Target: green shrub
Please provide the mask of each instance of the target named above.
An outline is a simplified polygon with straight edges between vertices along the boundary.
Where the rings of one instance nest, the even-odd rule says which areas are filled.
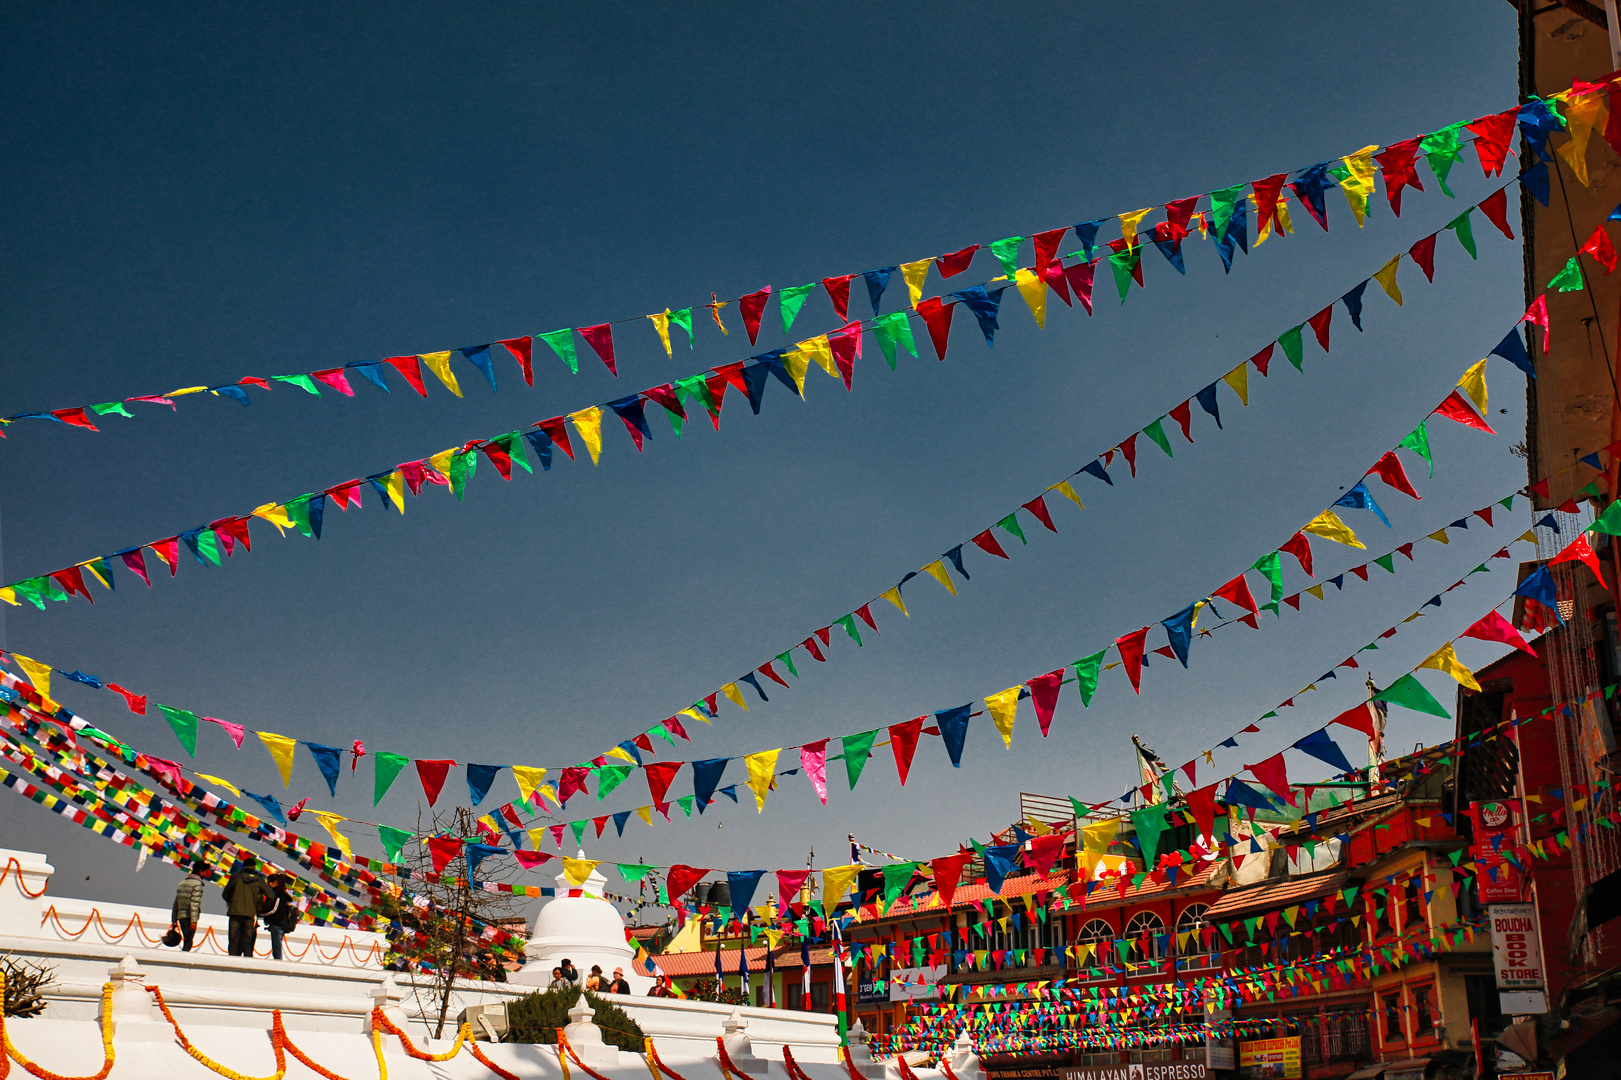
[[[507,1041],[517,1043],[557,1043],[556,1030],[571,1022],[567,1014],[574,1007],[582,992],[577,986],[564,990],[536,991],[509,1003]],[[594,1010],[593,1022],[601,1029],[603,1041],[622,1050],[641,1052],[644,1047],[644,1035],[640,1028],[624,1011],[593,994],[586,993],[587,1004]]]

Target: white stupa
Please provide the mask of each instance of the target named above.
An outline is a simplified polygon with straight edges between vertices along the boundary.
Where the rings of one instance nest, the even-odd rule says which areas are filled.
[[[510,977],[510,982],[545,987],[552,981],[552,969],[568,958],[579,972],[582,983],[593,965],[601,966],[605,979],[611,979],[615,968],[622,968],[633,995],[645,995],[655,980],[633,970],[635,950],[626,940],[624,921],[616,907],[602,896],[607,880],[594,869],[581,888],[571,884],[564,873],[556,876],[556,895],[539,909],[528,943],[525,967]]]

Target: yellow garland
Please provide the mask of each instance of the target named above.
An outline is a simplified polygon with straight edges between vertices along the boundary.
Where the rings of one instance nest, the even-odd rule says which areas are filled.
[[[13,1046],[5,1027],[3,1010],[0,1010],[0,1043],[3,1043],[4,1053],[0,1053],[0,1080],[9,1075],[9,1060],[15,1060],[28,1072],[41,1080],[104,1080],[113,1068],[115,1056],[111,1010],[113,984],[109,982],[103,985],[100,1020],[105,1063],[97,1073],[84,1077],[64,1077],[32,1062]],[[3,997],[5,982],[4,972],[0,972],[0,997]]]

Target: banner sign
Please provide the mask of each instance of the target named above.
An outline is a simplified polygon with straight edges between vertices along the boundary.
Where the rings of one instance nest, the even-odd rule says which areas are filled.
[[[1528,903],[1496,903],[1489,906],[1492,947],[1496,985],[1499,990],[1543,990],[1545,984],[1536,910],[1535,905]]]
[[[1299,1036],[1239,1042],[1239,1065],[1259,1080],[1299,1080],[1302,1076],[1301,1040]]]
[[[1489,905],[1504,903],[1513,904],[1521,899],[1520,873],[1517,867],[1505,857],[1515,850],[1516,809],[1513,800],[1471,802],[1470,815],[1473,823],[1474,841],[1471,854],[1478,867],[1477,884],[1480,900]]]

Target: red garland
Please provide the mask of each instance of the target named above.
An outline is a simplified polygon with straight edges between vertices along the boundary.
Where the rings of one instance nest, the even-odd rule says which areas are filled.
[[[812,1080],[812,1078],[799,1067],[793,1056],[790,1045],[784,1044],[783,1048],[785,1068],[791,1080]]]
[[[918,1078],[905,1059],[904,1052],[898,1051],[894,1057],[900,1076],[904,1080],[918,1080]]]
[[[564,1029],[560,1027],[556,1029],[558,1043],[562,1051],[566,1053],[582,1071],[594,1080],[610,1080],[610,1078],[594,1071],[584,1063],[575,1051],[568,1039]]]
[[[867,1080],[856,1068],[851,1060],[848,1047],[840,1047],[840,1057],[844,1061],[850,1080]]]
[[[651,1038],[647,1038],[646,1045],[648,1054],[657,1069],[671,1080],[687,1080],[663,1063]]]

